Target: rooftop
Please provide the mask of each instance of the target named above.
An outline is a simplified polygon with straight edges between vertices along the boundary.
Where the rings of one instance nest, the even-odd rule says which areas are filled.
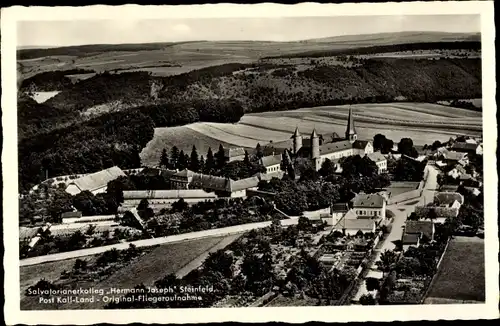
[[[226,158],[230,158],[234,157],[243,156],[245,155],[245,149],[241,147],[237,147],[235,148],[225,148],[224,151],[224,155]]]
[[[379,194],[358,194],[353,200],[353,207],[372,208],[382,208],[385,200],[383,196]]]
[[[336,230],[340,230],[344,228],[350,230],[372,231],[374,229],[375,225],[375,221],[370,219],[348,219],[344,218],[336,224],[335,227]]]
[[[417,244],[419,240],[419,234],[404,234],[402,240],[402,244],[404,245],[408,245]]]
[[[434,224],[433,222],[428,220],[424,221],[420,220],[422,221],[406,221],[404,234],[423,234],[429,238],[433,238],[432,237],[434,230]]]
[[[73,180],[69,185],[73,184],[77,186],[81,191],[87,191],[85,190],[92,191],[106,186],[109,182],[118,178],[118,177],[125,176],[125,174],[119,167],[115,166],[101,171],[86,175],[80,178]]]
[[[260,163],[265,167],[267,167],[279,164],[281,163],[281,155],[271,155],[269,156],[265,156],[260,159]]]
[[[377,163],[382,161],[386,161],[386,159],[384,155],[383,155],[379,152],[375,152],[373,153],[367,154],[368,158],[374,162]]]
[[[192,189],[188,190],[133,190],[123,191],[123,196],[125,200],[144,199],[166,199],[189,198],[216,198],[216,194],[207,192],[201,189]]]
[[[439,192],[435,194],[434,199],[434,203],[438,205],[444,205],[448,206],[452,205],[455,201],[458,201],[461,205],[464,203],[464,199],[462,195],[460,193],[454,192]]]
[[[452,146],[451,148],[454,150],[458,150],[475,151],[479,146],[479,145],[474,143],[462,142],[455,142]]]

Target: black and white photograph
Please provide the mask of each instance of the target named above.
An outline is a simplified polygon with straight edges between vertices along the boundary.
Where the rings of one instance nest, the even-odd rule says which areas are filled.
[[[494,73],[494,66],[485,65],[485,54],[492,58],[494,30],[484,31],[486,15],[476,12],[432,11],[432,4],[425,4],[428,13],[382,10],[359,14],[326,14],[320,9],[304,14],[246,15],[244,6],[235,15],[169,16],[112,15],[69,19],[52,10],[52,19],[17,16],[12,46],[17,70],[10,80],[14,92],[11,119],[4,114],[4,134],[12,128],[11,146],[4,143],[3,169],[14,185],[5,189],[16,206],[5,218],[9,218],[11,261],[18,280],[10,284],[19,313],[86,310],[120,313],[165,308],[185,315],[189,308],[217,308],[213,314],[232,308],[262,308],[269,317],[277,307],[309,309],[320,307],[362,309],[369,305],[384,308],[432,307],[436,313],[449,308],[486,311],[488,297],[498,304],[498,286],[487,287],[488,268],[498,271],[498,262],[487,263],[487,241],[496,249],[497,174],[494,167],[496,134],[494,90],[485,95],[485,73]],[[7,171],[5,159],[7,149],[18,161]],[[487,87],[495,87],[494,74]]]

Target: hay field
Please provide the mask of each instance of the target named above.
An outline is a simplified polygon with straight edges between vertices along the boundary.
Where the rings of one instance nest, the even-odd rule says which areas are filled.
[[[455,303],[465,301],[477,301],[484,302],[485,298],[485,281],[484,240],[478,238],[460,237],[454,237],[450,242],[434,280],[430,287],[425,303]]]
[[[349,106],[324,106],[296,110],[268,112],[244,115],[237,124],[206,123],[197,123],[179,127],[155,129],[155,137],[140,154],[144,164],[158,164],[162,148],[170,148],[174,145],[181,149],[190,151],[194,143],[201,155],[205,154],[210,145],[213,149],[218,147],[221,142],[223,146],[253,148],[259,143],[263,144],[288,140],[297,126],[303,135],[308,135],[315,128],[318,133],[335,133],[344,136]],[[432,144],[435,140],[446,141],[452,136],[463,134],[478,136],[482,134],[482,119],[481,112],[428,103],[389,103],[387,104],[360,104],[351,106],[359,139],[373,139],[374,135],[380,133],[397,143],[401,138],[410,137],[416,145]]]
[[[235,146],[221,139],[214,139],[189,127],[193,125],[185,125],[187,126],[159,128],[155,128],[153,139],[145,147],[140,154],[142,163],[151,166],[157,165],[160,159],[162,150],[166,148],[168,152],[175,145],[179,150],[184,150],[189,156],[193,145],[196,146],[199,156],[203,155],[205,157],[209,147],[211,147],[214,152],[218,150],[220,143],[225,147]]]

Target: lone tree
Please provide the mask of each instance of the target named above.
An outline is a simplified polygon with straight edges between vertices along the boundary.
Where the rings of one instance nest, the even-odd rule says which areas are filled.
[[[397,256],[395,252],[391,250],[386,250],[380,255],[380,260],[375,263],[378,267],[384,274],[388,272],[393,268],[397,261]]]
[[[213,153],[211,148],[209,147],[207,154],[207,157],[205,163],[204,171],[209,174],[212,172],[215,167],[215,162]]]
[[[167,152],[168,151],[164,148],[161,155],[159,164],[160,166],[161,167],[168,168],[170,164]]]
[[[178,148],[175,146],[173,146],[171,150],[170,161],[171,166],[175,169],[178,168],[179,152]]]
[[[218,169],[222,169],[224,166],[226,162],[225,154],[224,152],[224,148],[221,143],[219,146],[219,150],[218,151],[215,155],[216,164]]]
[[[194,171],[195,172],[199,172],[200,170],[200,160],[195,146],[193,145],[190,158],[190,162],[189,166],[190,170]]]

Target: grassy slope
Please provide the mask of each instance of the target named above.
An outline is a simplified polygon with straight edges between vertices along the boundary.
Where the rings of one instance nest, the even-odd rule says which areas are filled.
[[[427,296],[428,300],[439,299],[448,299],[460,301],[468,300],[481,301],[485,301],[485,280],[484,241],[476,238],[457,237],[451,240],[432,285]]]
[[[152,71],[165,75],[182,73],[194,69],[230,62],[248,62],[261,57],[300,53],[311,51],[321,51],[350,49],[358,47],[375,46],[421,42],[439,42],[480,40],[477,34],[405,32],[401,33],[387,33],[364,35],[349,35],[294,42],[233,41],[204,41],[168,43],[102,45],[91,45],[64,47],[45,49],[22,49],[18,51],[20,70],[24,76],[28,77],[43,71],[60,70],[79,68],[94,69],[98,71],[117,69],[132,69],[156,66],[167,66]]]
[[[238,124],[199,123],[171,128],[155,128],[155,136],[142,151],[141,156],[143,164],[150,165],[157,164],[163,148],[170,148],[174,145],[189,152],[194,143],[200,155],[204,155],[210,145],[214,150],[220,142],[225,146],[238,146],[254,148],[257,143],[264,144],[271,140],[275,142],[288,140],[297,126],[305,137],[315,128],[319,133],[327,133],[336,132],[340,135],[344,134],[347,115],[347,106],[330,106],[326,107],[308,108],[290,111],[269,112],[244,115]],[[481,112],[424,103],[389,103],[387,104],[363,104],[350,106],[354,111],[356,128],[360,139],[372,139],[375,134],[381,133],[397,142],[404,137],[408,137],[408,131],[411,130],[411,137],[416,145],[430,144],[436,140],[445,141],[457,133],[469,133],[473,135],[481,133],[473,130],[481,127]],[[445,127],[437,128],[427,127],[425,122],[436,122],[445,123]],[[470,130],[462,127],[458,130],[452,128],[458,123],[471,125]],[[399,121],[408,121],[411,117],[414,122],[412,126],[401,126]],[[391,118],[389,123],[380,124],[376,118]],[[376,119],[362,122],[367,117]]]

